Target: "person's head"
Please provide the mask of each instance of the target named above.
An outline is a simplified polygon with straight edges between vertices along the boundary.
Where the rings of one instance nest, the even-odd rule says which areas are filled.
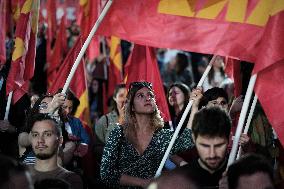
[[[50,94],[45,94],[47,95],[43,95],[38,98],[35,102],[32,108],[31,109],[31,114],[40,113],[48,113],[48,107],[53,98],[54,97]]]
[[[126,85],[124,84],[121,84],[117,85],[114,91],[113,98],[114,103],[113,105],[113,109],[115,109],[119,114],[119,110],[121,110],[122,109],[126,99],[127,92]]]
[[[273,183],[273,170],[270,164],[269,163],[263,156],[255,154],[247,154],[242,157],[231,165],[229,167],[227,172],[229,189],[247,189],[251,188],[264,189],[272,189],[274,188]]]
[[[163,127],[163,120],[160,115],[160,112],[156,104],[153,88],[152,90],[152,84],[147,82],[134,82],[130,84],[124,108],[125,108],[124,119],[124,124],[125,124],[127,128],[134,128],[134,125],[136,121],[136,116],[143,115],[148,115],[151,120],[152,125],[153,129],[160,128],[158,127]]]
[[[70,184],[63,180],[58,178],[47,178],[49,179],[45,179],[35,182],[34,187],[35,185],[35,189],[69,189],[71,188]]]
[[[188,86],[182,83],[175,83],[171,85],[168,91],[168,96],[167,94],[169,104],[171,107],[178,106],[183,108],[187,104],[189,100],[189,96],[190,90]]]
[[[24,165],[11,158],[6,156],[0,155],[0,189],[23,189],[21,188],[29,189],[33,189],[33,187],[30,174]]]
[[[63,117],[66,121],[67,119],[67,117],[71,115],[74,115],[76,111],[78,106],[79,106],[80,102],[79,100],[72,91],[68,89],[66,92],[66,98],[64,102],[64,103],[61,108],[62,108],[62,111]]]
[[[43,160],[49,159],[57,155],[58,150],[59,146],[63,143],[62,132],[61,127],[58,122],[47,114],[42,114],[38,113],[40,114],[35,114],[29,119],[29,123],[28,124],[30,128],[30,138],[32,146],[32,148],[35,154],[36,158]]]
[[[223,109],[227,111],[228,111],[228,96],[225,90],[221,88],[217,87],[215,87],[210,89],[209,89],[206,91],[204,93],[199,106],[201,107],[203,106],[210,107],[214,106],[218,106]]]
[[[204,108],[195,114],[192,125],[192,129],[193,137],[200,160],[205,167],[209,170],[214,171],[224,164],[228,144],[229,142],[229,138],[231,126],[231,121],[228,114],[223,110],[218,107],[207,107],[209,108]]]
[[[93,94],[97,94],[99,89],[99,81],[95,78],[93,78],[91,82],[91,87],[90,85]]]
[[[151,181],[152,182],[148,185],[147,189],[173,189],[171,188],[180,189],[198,189],[200,188],[200,184],[198,178],[198,176],[191,170],[181,168],[179,169],[174,169],[174,170],[163,173],[161,176]]]

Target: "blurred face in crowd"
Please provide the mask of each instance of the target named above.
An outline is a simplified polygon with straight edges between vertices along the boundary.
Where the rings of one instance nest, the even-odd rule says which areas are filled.
[[[52,157],[57,155],[58,148],[62,141],[62,138],[57,135],[55,127],[57,127],[56,126],[54,122],[50,120],[41,120],[43,121],[39,121],[35,122],[33,127],[30,133],[31,137],[31,141],[33,150],[37,158],[43,160],[48,159]]]
[[[146,87],[144,87],[137,91],[134,97],[133,104],[133,106],[132,110],[137,114],[150,114],[154,113],[155,107],[155,100],[154,95],[152,91]]]
[[[182,90],[179,88],[175,86],[173,87],[169,90],[169,98],[168,96],[169,104],[172,106],[177,106],[181,107],[184,106],[185,98],[185,96]]]
[[[197,150],[198,151],[200,164],[208,170],[213,171],[213,172],[218,169],[223,163],[225,159],[226,152],[228,144],[228,140],[224,137],[218,137],[220,136],[215,137],[198,135],[197,138],[194,137]]]
[[[44,98],[41,102],[39,106],[39,113],[48,113],[48,106],[52,100],[54,98],[50,97],[45,97],[47,98]]]
[[[96,93],[94,94],[98,93],[99,84],[98,80],[94,79],[95,80],[92,80],[91,86],[93,93]]]
[[[215,62],[213,64],[214,66],[220,68],[224,67],[224,62],[222,57],[218,56],[217,55]]]
[[[251,175],[242,175],[238,180],[237,189],[249,189],[253,188],[262,189],[274,189],[273,184],[268,174],[263,172],[258,172]]]
[[[207,105],[207,107],[218,106],[222,109],[224,109],[227,113],[228,111],[228,104],[227,100],[223,97],[218,97],[217,99],[209,101]]]
[[[120,88],[117,93],[115,97],[113,98],[117,105],[117,107],[119,110],[122,109],[123,106],[125,102],[127,94],[127,92],[126,88]]]
[[[63,102],[65,103],[62,105],[63,114],[66,119],[68,115],[70,115],[73,109],[73,101],[67,99]]]

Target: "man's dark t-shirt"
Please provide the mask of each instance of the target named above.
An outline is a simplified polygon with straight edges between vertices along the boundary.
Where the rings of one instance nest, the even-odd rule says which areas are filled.
[[[198,162],[198,159],[195,159],[195,160],[188,164],[179,168],[178,169],[186,175],[187,175],[187,172],[193,173],[194,174],[194,178],[203,189],[208,188],[206,189],[213,188],[219,188],[219,181],[222,177],[223,172],[226,170],[226,163],[223,164],[222,167],[213,173],[212,174],[208,171],[202,168]]]
[[[31,175],[34,183],[46,179],[50,179],[50,178],[54,179],[58,178],[63,180],[70,184],[71,188],[74,189],[82,189],[83,187],[82,178],[81,180],[80,176],[73,172],[71,172],[61,167],[59,167],[56,169],[52,171],[42,172],[35,170],[33,166],[30,166]]]

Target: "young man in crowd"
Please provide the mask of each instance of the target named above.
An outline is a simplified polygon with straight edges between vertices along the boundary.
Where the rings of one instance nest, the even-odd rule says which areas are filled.
[[[218,107],[207,107],[202,109],[196,113],[192,123],[192,129],[193,137],[198,155],[199,156],[185,166],[178,168],[182,170],[185,175],[189,172],[194,172],[196,177],[196,182],[202,187],[218,188],[219,187],[218,183],[222,176],[222,175],[226,168],[227,162],[227,147],[229,143],[229,139],[231,126],[231,121],[229,115],[223,110]]]
[[[30,135],[32,147],[36,157],[36,161],[34,166],[31,166],[31,170],[33,181],[36,182],[46,179],[51,178],[59,178],[64,180],[70,184],[74,188],[78,189],[83,188],[82,180],[78,175],[63,168],[58,165],[57,161],[59,148],[63,141],[61,128],[58,122],[52,118],[47,114],[36,114],[31,117],[29,124],[30,128]]]

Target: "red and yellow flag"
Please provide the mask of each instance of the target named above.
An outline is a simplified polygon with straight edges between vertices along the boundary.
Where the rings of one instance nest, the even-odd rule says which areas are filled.
[[[91,127],[90,120],[89,106],[88,99],[88,92],[87,88],[86,77],[84,61],[82,60],[79,65],[76,71],[70,84],[70,89],[75,93],[76,97],[80,100],[80,104],[75,114],[76,117],[80,118],[80,119],[85,127],[87,126]],[[74,45],[70,50],[67,55],[63,63],[60,67],[56,77],[55,77],[54,81],[51,86],[48,90],[51,93],[55,93],[59,88],[63,88],[64,85],[73,65],[82,47],[83,43],[82,37],[79,37]]]
[[[193,1],[183,0],[162,0],[142,1],[121,0],[114,1],[110,10],[103,21],[99,29],[98,34],[109,36],[114,35],[126,40],[145,45],[156,47],[179,49],[207,54],[217,54],[223,56],[227,56],[249,62],[255,63],[255,65],[253,73],[258,73],[258,78],[256,82],[256,92],[265,112],[274,128],[275,128],[280,140],[284,145],[284,117],[280,115],[284,110],[284,89],[283,67],[284,61],[284,55],[283,51],[284,47],[283,39],[284,27],[284,0],[246,0],[242,1],[238,0],[197,0]]]
[[[14,91],[13,98],[14,103],[22,97],[28,91],[29,85],[29,81],[33,76],[36,51],[36,42],[38,26],[39,4],[39,0],[25,0],[21,5],[19,18],[16,24],[16,29],[14,43],[14,50],[13,50],[11,66],[8,76],[6,90],[7,94],[12,91]]]
[[[115,88],[117,84],[121,83],[123,81],[122,70],[123,69],[122,62],[122,56],[121,52],[120,39],[116,37],[112,36],[111,38],[110,45],[110,59],[108,73],[108,98],[111,98],[113,94]]]

